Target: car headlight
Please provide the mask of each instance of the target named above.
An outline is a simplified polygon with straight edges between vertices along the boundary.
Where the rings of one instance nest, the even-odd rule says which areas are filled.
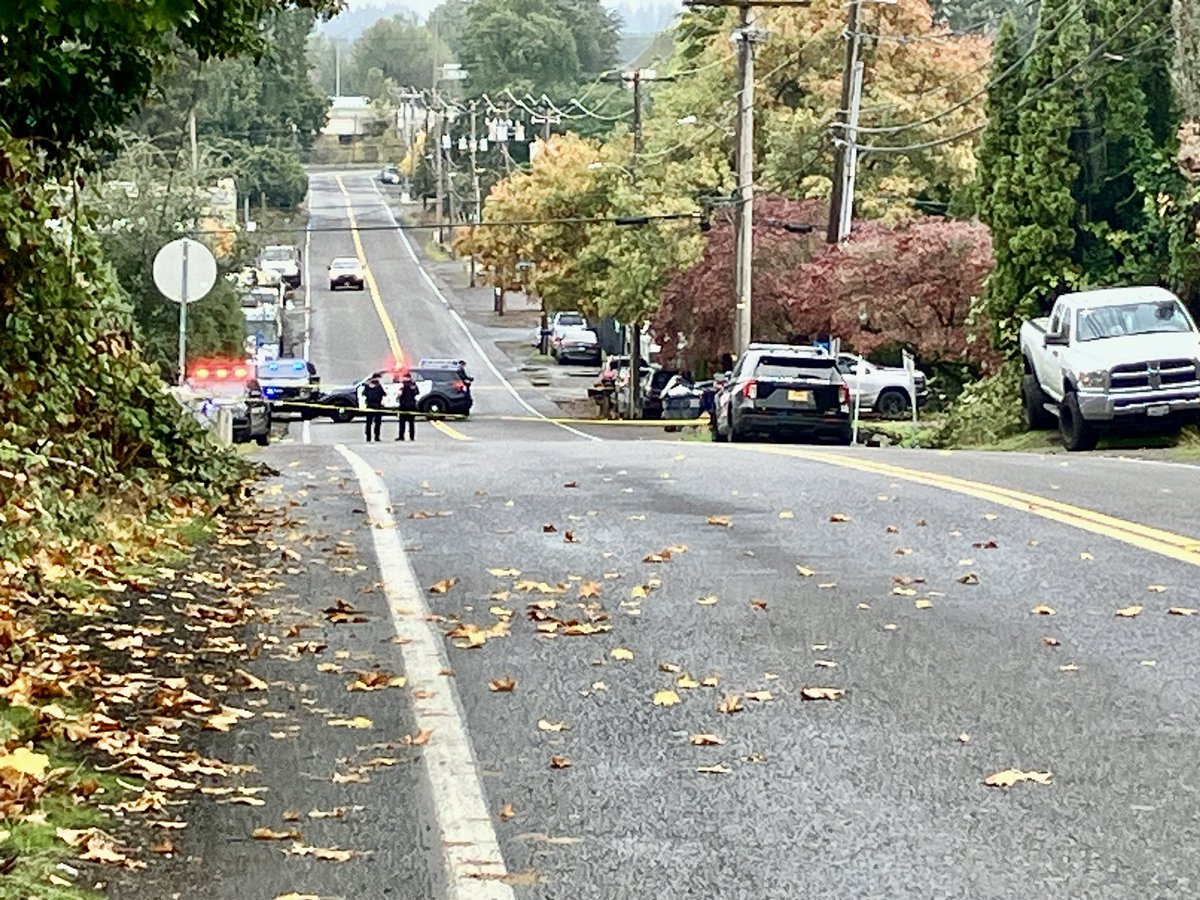
[[[1078,387],[1082,390],[1103,390],[1107,387],[1108,379],[1108,374],[1107,370],[1097,370],[1095,371],[1087,371],[1079,373],[1078,380]]]

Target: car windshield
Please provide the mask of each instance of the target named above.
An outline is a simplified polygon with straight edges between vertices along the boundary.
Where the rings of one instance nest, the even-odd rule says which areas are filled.
[[[292,252],[290,248],[284,247],[268,247],[262,253],[261,258],[266,261],[285,261],[292,259]]]
[[[1077,335],[1079,342],[1132,335],[1159,333],[1186,332],[1194,330],[1185,310],[1177,300],[1147,301],[1079,310]]]
[[[763,357],[756,365],[753,374],[755,378],[776,379],[793,379],[797,378],[818,379],[827,379],[829,370],[835,367],[836,360],[826,357]]]
[[[566,327],[569,326],[583,326],[587,323],[582,315],[577,313],[564,313],[559,315],[557,321],[558,325]]]
[[[359,264],[357,259],[351,258],[337,258],[331,262],[330,267],[334,269],[352,269],[357,268]]]

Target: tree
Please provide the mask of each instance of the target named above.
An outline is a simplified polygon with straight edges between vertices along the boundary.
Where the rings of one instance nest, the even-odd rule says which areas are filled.
[[[376,93],[369,93],[372,71],[377,70],[384,80],[397,88],[429,88],[433,86],[433,72],[435,61],[442,62],[450,59],[450,51],[441,40],[436,43],[429,30],[417,23],[414,16],[401,14],[388,19],[381,19],[365,31],[353,45],[351,69],[343,74],[343,93],[361,92],[378,99],[382,83],[375,79]]]
[[[65,159],[85,148],[112,147],[111,129],[129,119],[146,96],[154,78],[181,48],[195,52],[199,60],[265,52],[270,42],[270,32],[262,26],[272,13],[293,8],[307,8],[319,14],[330,15],[338,8],[337,0],[214,0],[200,5],[180,4],[172,0],[147,0],[131,5],[123,0],[98,0],[77,4],[50,3],[45,0],[13,0],[0,6],[0,70],[6,73],[5,91],[0,92],[0,119],[15,138],[33,140],[54,159]]]
[[[476,0],[467,7],[467,23],[462,36],[462,62],[470,73],[469,91],[476,96],[486,93],[500,99],[505,88],[519,95],[528,92],[558,94],[577,82],[582,71],[575,35],[552,0]]]
[[[835,335],[864,355],[895,344],[909,348],[925,360],[952,361],[975,365],[996,360],[969,314],[993,265],[990,233],[982,224],[922,216],[893,226],[879,221],[864,223],[844,246],[823,244],[812,260],[800,267],[792,281],[788,310],[793,327],[798,333]]]
[[[999,128],[1012,126],[1008,115],[997,117],[992,138],[999,149],[1007,141],[1013,152],[1012,171],[1002,197],[985,209],[985,223],[997,223],[1002,241],[996,242],[996,268],[988,280],[986,305],[997,348],[1010,357],[1018,354],[1017,332],[1022,321],[1030,317],[1061,292],[1080,281],[1081,272],[1074,255],[1080,210],[1071,190],[1081,170],[1075,150],[1084,113],[1085,72],[1077,65],[1090,41],[1080,6],[1072,0],[1045,0],[1023,74],[1023,93],[1016,107],[1016,135],[997,133]],[[1003,165],[992,159],[988,166]]]
[[[1037,3],[1023,0],[932,0],[935,17],[943,19],[954,29],[977,31],[996,29],[1005,17],[1011,17],[1016,25],[1024,32],[1031,28],[1036,20]]]

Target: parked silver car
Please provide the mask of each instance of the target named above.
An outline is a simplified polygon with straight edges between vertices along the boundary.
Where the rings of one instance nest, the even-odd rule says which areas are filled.
[[[873,412],[884,418],[901,418],[911,411],[909,376],[907,370],[901,367],[892,367],[876,365],[855,354],[840,353],[837,360],[838,368],[852,395],[860,393],[860,410]],[[913,377],[918,409],[929,399],[926,374],[917,369]],[[860,362],[862,367],[860,378],[859,371]]]

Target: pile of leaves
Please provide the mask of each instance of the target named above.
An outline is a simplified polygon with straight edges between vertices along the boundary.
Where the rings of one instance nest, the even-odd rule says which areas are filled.
[[[164,387],[158,373],[143,360],[132,337],[130,311],[77,200],[80,180],[58,180],[37,158],[29,144],[0,133],[0,266],[6,277],[0,282],[0,567],[0,577],[13,583],[35,574],[41,561],[57,565],[77,554],[83,541],[120,553],[104,526],[124,514],[144,517],[196,499],[215,502],[236,486],[245,471],[235,455],[219,451]]]
[[[38,589],[0,591],[0,842],[5,845],[5,871],[25,890],[71,887],[76,867],[56,865],[62,857],[126,869],[144,869],[146,861],[124,820],[153,828],[153,852],[174,853],[171,835],[186,827],[178,811],[191,795],[252,796],[252,790],[235,786],[250,769],[199,756],[181,736],[203,730],[226,731],[253,713],[228,704],[225,693],[266,688],[263,683],[229,665],[229,659],[255,655],[237,636],[239,627],[258,615],[252,598],[274,587],[265,568],[238,557],[270,519],[216,520],[217,542],[229,559],[229,571],[180,571],[190,549],[179,536],[196,511],[180,506],[171,527],[162,529],[157,546],[144,546],[150,561],[113,570],[95,555],[72,566],[45,566]]]

